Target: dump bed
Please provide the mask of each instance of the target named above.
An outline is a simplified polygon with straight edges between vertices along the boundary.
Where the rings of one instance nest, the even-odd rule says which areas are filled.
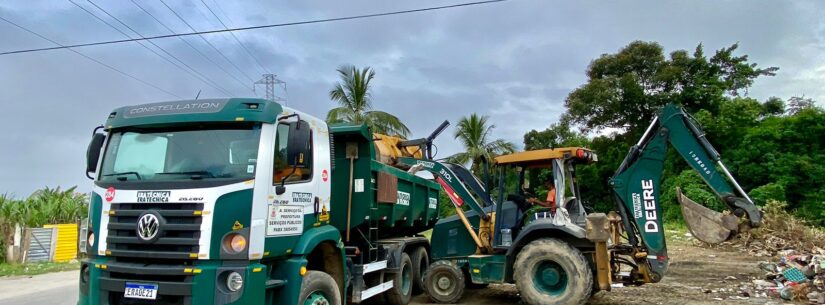
[[[401,236],[413,234],[432,228],[437,218],[437,211],[440,187],[437,183],[414,175],[379,160],[373,137],[365,125],[334,125],[330,127],[332,147],[332,163],[331,224],[344,232],[347,228],[347,215],[350,211],[350,228],[360,227],[367,231],[371,225],[378,228],[378,235],[382,237]]]

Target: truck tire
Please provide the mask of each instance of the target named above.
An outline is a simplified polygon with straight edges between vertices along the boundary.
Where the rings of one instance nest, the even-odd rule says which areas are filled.
[[[463,295],[465,282],[463,272],[454,264],[448,261],[442,260],[431,264],[424,276],[424,284],[430,299],[435,303],[449,304],[458,302]]]
[[[413,288],[413,267],[411,259],[407,253],[401,253],[401,259],[398,267],[398,271],[393,278],[393,287],[386,291],[385,294],[387,304],[392,305],[407,305],[411,299]]]
[[[424,275],[426,271],[429,266],[429,256],[425,247],[418,247],[412,251],[412,255],[411,257],[413,269],[413,293],[417,295],[417,294],[421,294],[424,290]]]
[[[324,305],[342,305],[341,295],[337,284],[331,276],[321,271],[307,271],[302,280],[301,291],[299,297],[299,304]]]
[[[514,280],[523,300],[530,305],[561,304],[572,304],[581,305],[586,303],[590,297],[593,286],[593,273],[587,261],[578,249],[572,247],[568,244],[556,239],[539,239],[531,242],[518,253],[514,266]]]

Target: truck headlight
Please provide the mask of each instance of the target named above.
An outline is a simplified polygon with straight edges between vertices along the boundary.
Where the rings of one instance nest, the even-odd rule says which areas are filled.
[[[237,272],[232,271],[227,277],[226,284],[228,290],[232,292],[236,292],[240,290],[243,286],[243,277]]]
[[[245,237],[241,234],[235,233],[230,233],[224,237],[223,244],[224,251],[230,254],[237,254],[242,252],[246,249],[247,245],[247,241]]]

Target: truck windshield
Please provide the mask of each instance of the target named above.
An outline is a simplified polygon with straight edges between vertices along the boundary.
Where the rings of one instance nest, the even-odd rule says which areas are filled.
[[[207,127],[201,126],[183,129],[147,129],[116,131],[111,134],[103,159],[100,180],[105,182],[122,181],[161,181],[215,179],[254,179],[260,134],[260,124],[239,127]]]

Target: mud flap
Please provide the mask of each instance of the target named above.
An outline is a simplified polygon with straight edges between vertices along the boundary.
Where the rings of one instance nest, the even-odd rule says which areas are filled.
[[[699,240],[711,244],[718,244],[734,236],[738,233],[738,218],[733,215],[720,213],[699,204],[689,198],[682,193],[681,189],[677,187],[677,197],[680,204],[682,213],[688,228],[692,235]]]

